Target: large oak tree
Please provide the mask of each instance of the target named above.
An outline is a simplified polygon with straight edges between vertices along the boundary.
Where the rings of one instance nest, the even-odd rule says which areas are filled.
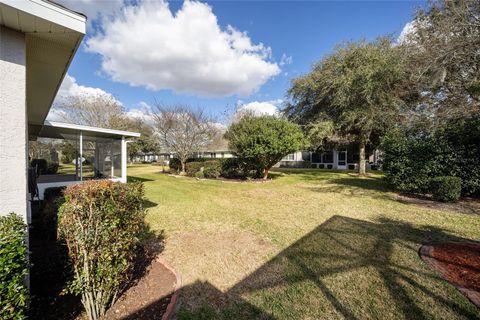
[[[394,46],[388,38],[382,38],[372,43],[364,41],[349,43],[337,47],[333,53],[315,64],[311,72],[293,80],[288,93],[290,100],[284,111],[290,119],[303,125],[312,141],[334,140],[341,142],[354,142],[358,144],[360,157],[359,174],[365,174],[366,170],[365,152],[367,143],[375,136],[387,129],[394,123],[399,120],[400,112],[409,96],[410,90],[406,90],[408,75],[405,68],[406,58],[402,46]],[[315,138],[316,132],[323,136]]]

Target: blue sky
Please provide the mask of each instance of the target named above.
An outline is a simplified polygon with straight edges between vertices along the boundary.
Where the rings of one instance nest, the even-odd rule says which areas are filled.
[[[161,43],[171,41],[168,35],[160,36],[156,30],[163,28],[160,16],[153,16],[149,13],[155,5],[145,11],[151,21],[143,25],[142,18],[135,19],[138,28],[129,37],[139,38],[137,44],[129,45],[128,37],[115,37],[116,30],[123,30],[111,21],[121,21],[120,0],[105,2],[99,9],[82,7],[82,1],[71,2],[65,1],[65,5],[87,13],[94,22],[89,25],[87,34],[67,73],[75,79],[78,86],[98,88],[115,96],[128,110],[139,109],[142,101],[151,104],[156,100],[166,104],[178,103],[204,107],[221,122],[226,122],[236,105],[256,102],[261,109],[263,102],[279,106],[279,99],[283,99],[291,79],[309,71],[313,63],[332,51],[337,44],[347,41],[362,39],[372,40],[379,36],[387,34],[397,37],[407,22],[412,20],[414,10],[425,3],[413,1],[328,2],[298,1],[248,1],[242,2],[232,1],[202,2],[209,5],[190,8],[190,16],[184,20],[173,18],[168,26],[174,32],[179,28],[177,41],[186,43],[185,49],[191,41],[188,34],[201,26],[201,22],[194,27],[184,26],[196,11],[210,7],[211,14],[203,12],[209,17],[216,17],[218,26],[222,32],[227,32],[230,25],[234,30],[245,33],[239,38],[250,40],[252,46],[257,46],[261,43],[264,47],[243,54],[257,59],[251,63],[232,66],[229,60],[226,65],[233,68],[230,72],[246,69],[245,80],[237,79],[221,92],[209,93],[218,83],[224,84],[222,67],[212,66],[215,71],[209,71],[203,87],[202,78],[193,71],[191,82],[187,71],[183,70],[181,61],[187,61],[184,66],[202,69],[202,59],[208,60],[208,55],[202,57],[203,44],[192,45],[192,51],[200,50],[199,61],[191,62],[191,56],[179,58],[178,51],[167,52],[172,46]],[[183,2],[170,2],[167,7],[174,15],[185,7]],[[156,74],[178,62],[180,69],[173,69],[162,78],[157,79]],[[136,62],[113,53],[115,51],[130,50],[129,55],[139,57]],[[157,88],[147,88],[148,84],[141,84],[143,72]],[[116,63],[113,67],[102,67],[102,61],[113,57]],[[212,41],[212,46],[219,44],[214,35],[205,34],[205,43]],[[132,25],[126,15],[123,19],[127,27],[124,33],[129,33],[128,26]],[[186,71],[179,79],[170,79],[177,76],[176,70]],[[103,21],[104,16],[110,16],[110,23]],[[155,60],[159,55],[166,56],[165,60]],[[116,47],[119,41],[125,41],[124,46]],[[142,1],[128,6],[142,6]],[[204,36],[201,32],[193,37],[200,38]],[[252,90],[248,83],[257,83]],[[206,63],[215,64],[215,60]]]

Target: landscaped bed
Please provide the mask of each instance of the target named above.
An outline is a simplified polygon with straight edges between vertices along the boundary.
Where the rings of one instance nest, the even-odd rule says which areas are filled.
[[[436,270],[448,281],[456,287],[472,301],[476,306],[480,308],[480,243],[441,243],[439,244],[425,245],[421,248],[420,253],[423,260],[427,262]]]

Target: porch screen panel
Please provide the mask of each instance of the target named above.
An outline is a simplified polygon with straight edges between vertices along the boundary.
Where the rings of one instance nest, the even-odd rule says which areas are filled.
[[[121,147],[121,140],[119,139],[114,139],[116,140],[112,140],[112,151],[113,171],[113,177],[116,178],[121,178],[122,174],[122,169],[121,164],[122,166]]]

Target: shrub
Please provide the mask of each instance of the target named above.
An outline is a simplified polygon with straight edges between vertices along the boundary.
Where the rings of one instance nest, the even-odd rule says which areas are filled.
[[[445,202],[455,202],[459,200],[461,193],[461,179],[457,177],[449,176],[440,176],[432,179],[431,184],[431,189],[434,200]]]
[[[327,167],[327,169],[333,169],[333,165],[332,164],[328,164]]]
[[[43,159],[34,159],[30,162],[31,166],[35,168],[36,170],[37,175],[50,174],[54,174],[58,172],[59,164],[56,162],[51,161]]]
[[[0,319],[26,319],[26,309],[28,297],[28,292],[25,280],[28,268],[26,241],[26,226],[22,218],[12,213],[8,215],[0,217]]]
[[[445,129],[429,135],[421,134],[409,134],[399,130],[395,130],[387,134],[383,139],[381,146],[384,152],[382,169],[385,173],[385,179],[390,185],[400,191],[425,193],[430,191],[431,179],[438,176],[455,176],[462,179],[462,195],[480,195],[480,189],[480,148],[480,118],[461,121],[454,121]]]
[[[201,179],[205,178],[204,172],[203,171],[200,171],[196,172],[194,176],[197,178]]]
[[[169,161],[169,168],[174,171],[177,172],[179,172],[181,169],[181,163],[179,159],[177,158],[171,158]]]
[[[58,172],[59,164],[59,163],[52,161],[47,161],[47,167],[45,173],[46,174],[56,174]]]
[[[325,167],[326,166],[322,163],[323,164],[319,164],[318,168],[319,166],[319,169],[324,169]]]
[[[171,158],[169,161],[169,167],[170,169],[175,171],[176,172],[180,172],[181,170],[181,163],[179,159],[177,158]],[[203,162],[211,160],[210,158],[189,158],[188,160],[187,158],[186,164],[192,162]]]
[[[97,319],[106,313],[107,307],[112,305],[125,285],[133,266],[133,261],[135,253],[144,224],[143,196],[144,192],[142,184],[134,183],[123,184],[105,180],[97,180],[71,186],[64,191],[65,201],[59,211],[59,235],[65,240],[74,273],[74,278],[69,284],[67,290],[75,294],[80,294],[89,319]]]
[[[221,176],[232,179],[237,179],[256,178],[261,177],[261,169],[259,168],[253,163],[244,159],[238,158],[225,158],[227,159],[222,159],[221,163]]]
[[[207,178],[218,178],[221,174],[222,166],[219,160],[209,160],[209,161],[205,161],[203,165],[203,175]]]
[[[202,171],[204,164],[203,162],[190,162],[186,163],[186,175],[191,177],[195,177],[195,174],[198,172]]]
[[[33,159],[32,161],[31,159],[30,165],[34,168],[35,168],[37,175],[43,174],[46,172],[47,168],[47,160],[45,159]]]

